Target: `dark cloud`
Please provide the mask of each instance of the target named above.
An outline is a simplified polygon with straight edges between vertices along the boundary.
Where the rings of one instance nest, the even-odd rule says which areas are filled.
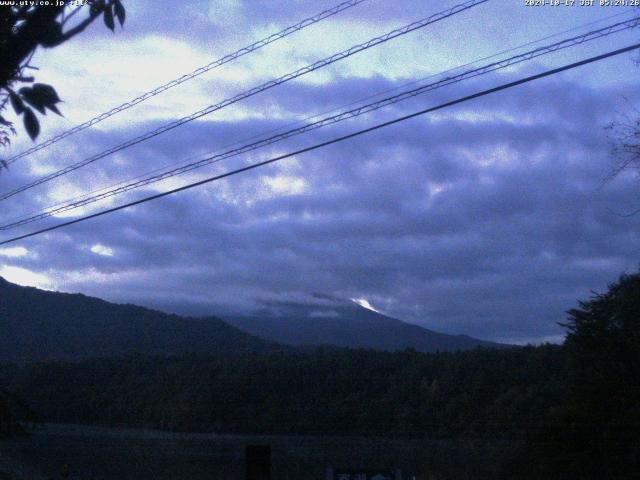
[[[613,118],[621,97],[630,93],[620,87],[590,87],[564,77],[556,77],[446,110],[298,157],[292,160],[22,242],[30,254],[5,263],[48,275],[63,290],[199,313],[319,305],[329,309],[347,298],[364,298],[387,314],[445,332],[512,341],[542,339],[559,334],[565,310],[637,265],[639,216],[624,217],[616,213],[639,204],[638,183],[630,176],[603,185],[612,163],[605,127]],[[20,197],[10,204],[12,216],[40,208],[61,188],[96,188],[287,124],[305,114],[318,113],[400,85],[378,75],[370,78],[345,78],[318,85],[295,83],[246,103],[246,116],[238,120],[224,116],[194,122]],[[514,72],[480,79],[414,99],[367,118],[331,127],[198,172],[201,176],[288,151],[515,78]],[[125,130],[93,129],[39,158],[48,165],[65,165],[80,152],[96,152],[157,126],[158,122],[145,122]],[[11,188],[35,177],[18,165],[0,178],[2,188]],[[274,16],[280,11],[272,1],[255,6]],[[279,120],[260,114],[275,105],[283,115]],[[91,251],[97,244],[111,250],[112,256]],[[149,190],[128,195],[130,200],[148,194]]]

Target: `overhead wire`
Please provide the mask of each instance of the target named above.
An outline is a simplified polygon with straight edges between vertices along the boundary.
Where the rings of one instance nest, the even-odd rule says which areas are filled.
[[[307,27],[355,6],[368,0],[348,0],[305,19],[280,31],[224,56],[187,74],[181,76],[155,88],[92,118],[5,160],[9,164],[56,143],[69,136],[88,128],[163,92],[190,80],[209,71],[239,58],[286,37]]]
[[[635,50],[640,49],[640,43],[635,44],[549,70],[468,95],[431,107],[426,108],[385,122],[322,142],[285,154],[195,182],[176,188],[95,213],[25,234],[10,238],[0,242],[0,246],[72,225],[161,198],[261,167],[292,157],[322,148],[384,128],[420,116],[514,87],[592,63]]]
[[[553,38],[625,15],[628,15],[629,11],[623,11],[555,33],[510,48],[437,73],[432,74],[376,93],[322,112],[311,115],[303,119],[296,120],[286,124],[225,144],[215,151],[219,151],[263,136],[267,134],[283,131],[296,125],[303,125],[312,120],[373,98],[380,97],[385,94],[405,88],[412,85],[418,84],[433,78],[439,77],[476,64],[483,61],[492,59]],[[29,214],[31,215],[92,196],[102,192],[127,183],[164,170],[169,167],[173,168],[177,164],[171,163],[125,180],[120,181],[54,204]],[[185,164],[200,157],[214,153],[210,152],[193,155],[181,161],[180,165]],[[21,217],[16,217],[10,221],[13,221]]]
[[[192,121],[262,92],[312,72],[358,53],[437,22],[453,16],[489,1],[490,0],[469,0],[465,2],[394,30],[347,49],[260,85],[249,90],[193,113],[178,120],[174,121],[92,156],[5,193],[0,194],[0,200],[5,200],[20,193],[81,168],[105,157],[147,140]]]
[[[444,75],[476,64],[483,61],[492,59],[553,38],[625,15],[628,15],[629,11],[622,11],[608,16],[533,40],[510,48],[437,73],[396,86],[339,106],[280,126],[225,144],[216,151],[219,151],[268,134],[285,130],[296,125],[303,125],[311,120],[322,116],[382,95]],[[65,200],[28,214],[33,215],[38,214],[44,210],[48,210],[93,196],[113,188],[164,170],[176,164],[172,163],[152,170],[128,179],[107,185],[98,189]],[[185,164],[204,155],[210,155],[214,152],[193,155],[184,160],[179,164]],[[14,217],[10,222],[15,221],[23,217]]]
[[[207,156],[206,158],[139,179],[133,179],[121,186],[98,194],[82,197],[57,206],[50,207],[39,213],[1,225],[0,232],[14,228],[100,201],[195,169],[269,145],[288,138],[369,113],[410,98],[456,83],[483,75],[545,55],[611,35],[640,25],[640,16],[627,20],[547,45],[494,62],[424,85],[358,107],[347,111],[341,112],[301,126],[222,153]]]

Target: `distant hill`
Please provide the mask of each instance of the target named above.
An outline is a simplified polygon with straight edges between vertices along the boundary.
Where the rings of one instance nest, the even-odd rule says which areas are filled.
[[[264,341],[240,330],[215,317],[197,319],[168,314],[132,305],[119,305],[79,294],[64,294],[15,285],[0,277],[0,362],[13,362],[20,363],[53,359],[73,360],[90,357],[116,356],[134,353],[169,355],[192,352],[197,353],[238,353],[257,352],[266,353],[288,348],[268,341]]]
[[[363,307],[351,301],[335,301],[332,305],[283,305],[276,316],[266,311],[254,316],[226,316],[225,320],[236,327],[262,338],[294,346],[311,345],[331,345],[339,347],[368,348],[392,351],[412,348],[420,352],[453,351],[471,349],[478,347],[506,347],[507,345],[489,342],[463,335],[450,335],[437,332],[392,318]]]

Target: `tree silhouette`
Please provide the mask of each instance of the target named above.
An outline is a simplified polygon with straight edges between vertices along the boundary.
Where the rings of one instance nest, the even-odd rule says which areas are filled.
[[[622,114],[619,119],[611,123],[607,128],[613,146],[612,151],[615,163],[609,176],[609,180],[614,178],[619,175],[624,171],[632,170],[640,174],[640,111],[632,105],[630,105],[631,113]]]
[[[640,272],[632,275],[622,275],[616,283],[610,284],[607,293],[594,295],[589,301],[579,302],[579,308],[569,310],[568,332],[566,344],[573,366],[573,393],[570,407],[576,418],[588,425],[585,429],[591,434],[580,453],[593,465],[594,474],[601,468],[600,478],[626,478],[629,473],[640,467]]]
[[[0,144],[6,146],[10,141],[10,137],[17,132],[14,125],[1,115],[9,103],[17,115],[21,117],[26,131],[33,141],[40,134],[40,124],[36,112],[44,116],[48,110],[60,115],[57,105],[61,100],[52,86],[40,83],[36,83],[32,71],[37,69],[29,63],[38,47],[53,48],[61,45],[82,32],[101,15],[109,30],[115,31],[115,18],[123,26],[126,14],[121,0],[88,0],[85,4],[73,7],[64,2],[46,2],[50,5],[20,5],[0,7]],[[82,19],[82,12],[86,13]]]
[[[590,300],[579,302],[579,307],[568,311],[567,332],[565,347],[569,363],[569,394],[566,402],[551,415],[546,430],[530,440],[527,453],[516,459],[516,472],[508,472],[511,478],[534,479],[561,478],[574,479],[621,479],[635,478],[640,466],[640,272],[630,275],[623,275],[602,294],[594,294]]]
[[[625,385],[640,385],[640,272],[632,275],[622,275],[618,281],[610,285],[608,291],[603,294],[595,294],[589,301],[579,302],[579,308],[569,310],[569,319],[565,326],[568,331],[566,343],[576,363],[577,370],[581,377],[592,385],[615,382]]]
[[[10,103],[17,116],[22,116],[24,128],[33,141],[40,134],[40,123],[34,110],[44,116],[48,110],[60,115],[57,105],[61,100],[53,87],[42,83],[35,83],[35,77],[29,73],[37,69],[30,64],[37,47],[52,48],[59,46],[82,32],[102,14],[105,25],[111,30],[115,30],[115,17],[122,27],[125,20],[125,9],[120,0],[88,0],[85,5],[71,7],[62,2],[46,2],[50,4],[25,5],[5,6],[0,7],[0,146],[7,146],[10,142],[10,136],[16,134],[15,126],[1,114]],[[8,433],[16,428],[7,406],[6,391],[0,389],[0,433]],[[83,19],[77,21],[80,12],[87,12]],[[7,166],[4,160],[0,160],[0,169]]]

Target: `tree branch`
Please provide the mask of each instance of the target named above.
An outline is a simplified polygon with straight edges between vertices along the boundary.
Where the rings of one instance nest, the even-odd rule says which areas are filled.
[[[65,16],[62,22],[63,27],[71,18],[72,18],[82,9],[82,5],[78,6],[70,13],[71,14]]]
[[[76,35],[84,31],[101,13],[93,14],[90,13],[89,17],[88,17],[77,25],[68,31],[63,33],[61,37],[56,41],[46,46],[46,48],[51,48],[59,45],[74,37]]]

